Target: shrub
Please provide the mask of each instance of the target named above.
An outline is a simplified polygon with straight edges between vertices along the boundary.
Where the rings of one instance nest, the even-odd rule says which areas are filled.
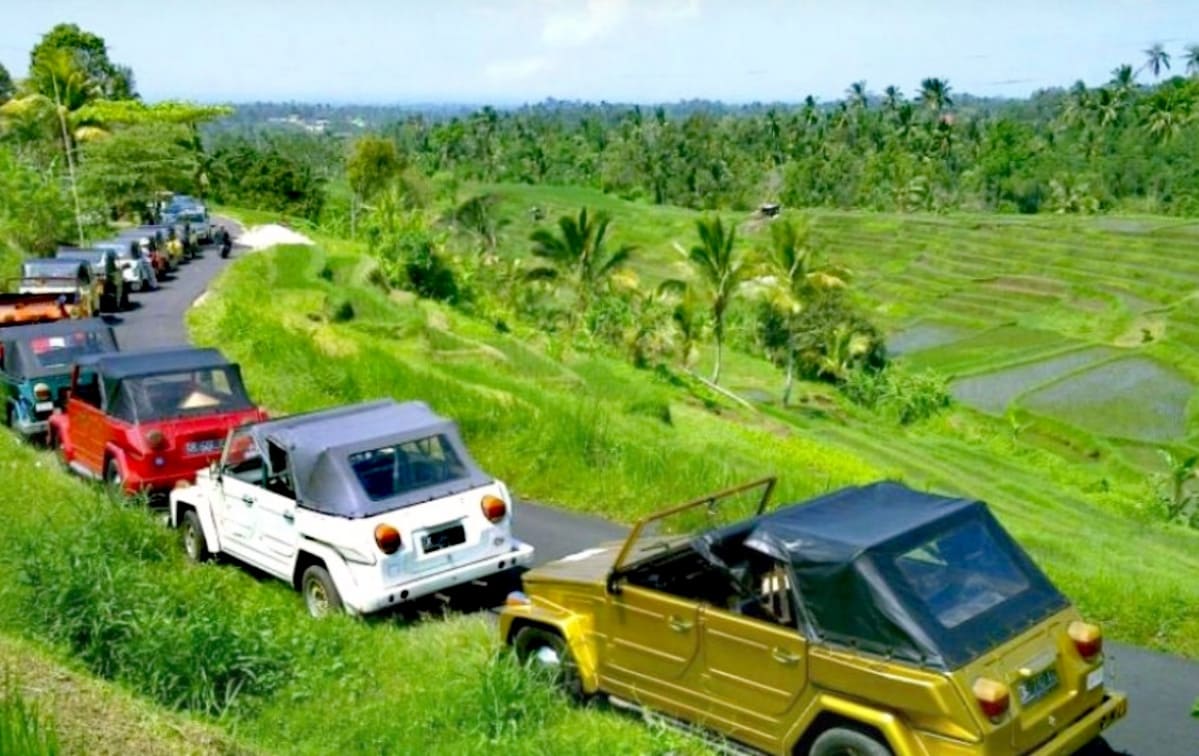
[[[856,404],[879,412],[904,426],[933,416],[951,404],[951,399],[945,379],[932,371],[911,373],[902,368],[892,365],[879,371],[860,369],[850,372],[842,387],[846,396]]]

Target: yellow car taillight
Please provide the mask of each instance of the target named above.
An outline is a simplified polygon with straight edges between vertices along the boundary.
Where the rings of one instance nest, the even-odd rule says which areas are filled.
[[[1079,654],[1084,660],[1091,661],[1102,653],[1103,645],[1102,630],[1096,625],[1080,621],[1072,621],[1067,629],[1067,633]]]
[[[501,498],[491,495],[486,495],[482,498],[481,505],[482,513],[491,523],[496,524],[503,520],[507,513],[507,505]]]
[[[999,721],[1008,712],[1010,705],[1010,692],[1006,684],[987,678],[977,678],[972,687],[972,691],[983,714],[993,722]]]

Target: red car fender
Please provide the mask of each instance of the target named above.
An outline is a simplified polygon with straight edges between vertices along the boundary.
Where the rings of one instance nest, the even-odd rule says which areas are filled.
[[[137,491],[140,486],[137,481],[131,479],[130,472],[126,452],[118,446],[110,442],[105,447],[105,459],[111,458],[116,461],[122,473],[122,478],[124,481],[126,490],[132,492]],[[106,475],[106,466],[101,471],[101,476]]]
[[[55,411],[51,416],[49,420],[49,431],[55,438],[65,461],[70,462],[73,458],[73,449],[70,441],[69,426],[69,420],[66,414],[60,411]]]

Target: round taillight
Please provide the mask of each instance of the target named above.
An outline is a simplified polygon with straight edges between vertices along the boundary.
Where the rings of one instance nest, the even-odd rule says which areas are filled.
[[[482,513],[491,523],[496,524],[503,520],[507,514],[507,506],[503,499],[492,495],[486,495],[482,498],[481,505]]]
[[[377,547],[385,554],[393,554],[400,549],[402,542],[400,534],[398,530],[392,526],[387,524],[378,524],[374,530],[374,536]]]
[[[1091,661],[1102,653],[1103,641],[1101,629],[1095,625],[1080,621],[1072,621],[1067,629],[1067,633],[1079,654],[1084,660]]]
[[[160,431],[152,430],[145,435],[145,440],[150,449],[156,450],[160,450],[166,446],[166,438]]]
[[[978,678],[972,686],[972,690],[983,714],[993,722],[1000,720],[1007,712],[1010,706],[1010,693],[1008,687],[1003,683],[986,678]]]

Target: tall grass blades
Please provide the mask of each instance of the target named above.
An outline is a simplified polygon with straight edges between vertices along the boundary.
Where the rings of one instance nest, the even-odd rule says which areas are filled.
[[[16,682],[6,678],[0,691],[0,753],[4,756],[57,756],[60,752],[56,731],[52,720],[42,712],[37,704],[26,697]]]

